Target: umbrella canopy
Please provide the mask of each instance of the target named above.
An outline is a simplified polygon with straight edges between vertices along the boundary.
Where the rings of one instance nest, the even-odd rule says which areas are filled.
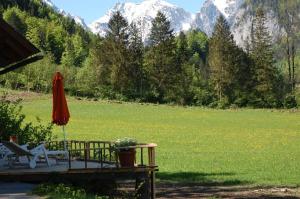
[[[58,125],[65,125],[68,123],[70,116],[68,108],[67,103],[64,92],[63,77],[59,72],[56,72],[53,79],[53,105],[52,118],[52,122]]]

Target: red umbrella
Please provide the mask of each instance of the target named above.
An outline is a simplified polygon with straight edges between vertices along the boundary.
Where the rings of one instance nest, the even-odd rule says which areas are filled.
[[[67,103],[64,92],[63,77],[60,72],[56,72],[53,78],[53,105],[52,118],[52,122],[60,126],[63,126],[64,138],[64,145],[66,151],[66,134],[64,128],[64,126],[68,123],[70,116],[68,108]]]

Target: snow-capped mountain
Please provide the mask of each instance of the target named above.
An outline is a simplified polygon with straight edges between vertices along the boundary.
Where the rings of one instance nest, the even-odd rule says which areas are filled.
[[[158,11],[162,11],[171,22],[171,26],[175,32],[179,32],[182,30],[189,30],[192,26],[194,18],[194,15],[175,5],[169,3],[163,0],[145,0],[141,3],[117,3],[112,9],[108,11],[106,15],[97,20],[90,25],[89,26],[92,32],[99,34],[104,37],[107,27],[109,20],[115,11],[120,11],[123,16],[125,17],[129,24],[133,22],[139,26],[142,31],[142,35],[144,42],[149,35],[152,25],[152,21],[156,16]]]
[[[42,2],[43,2],[47,5],[51,7],[57,12],[61,14],[66,17],[68,17],[72,19],[74,19],[75,23],[82,26],[83,28],[88,29],[88,27],[85,22],[81,17],[73,15],[67,12],[62,9],[60,9],[50,0],[42,0]]]
[[[195,28],[198,28],[206,33],[206,34],[211,35],[211,34],[213,31],[214,25],[216,22],[218,17],[222,14],[221,12],[214,3],[216,1],[207,0],[203,5],[203,6],[200,11],[200,12],[197,13],[195,18],[194,25]]]
[[[206,34],[210,35],[213,31],[214,26],[218,18],[221,14],[226,18],[230,25],[232,24],[234,19],[235,19],[235,15],[241,6],[245,1],[246,0],[206,0],[203,5],[199,12],[196,14],[194,27],[200,29],[206,33]]]
[[[248,39],[250,34],[252,25],[251,25],[254,18],[254,8],[251,6],[255,4],[254,2],[243,0],[206,0],[202,6],[199,5],[199,12],[194,14],[187,11],[180,7],[167,2],[167,0],[141,0],[141,3],[131,3],[127,1],[124,3],[118,3],[103,16],[89,25],[88,27],[82,18],[78,17],[66,12],[63,10],[58,8],[49,0],[41,0],[46,4],[54,9],[63,15],[74,19],[76,23],[82,25],[85,29],[90,29],[93,33],[105,36],[108,26],[109,20],[115,11],[120,11],[121,13],[129,23],[135,22],[138,26],[140,28],[143,39],[146,42],[151,30],[153,20],[159,11],[163,12],[170,21],[171,23],[171,28],[177,33],[191,29],[200,29],[208,35],[212,34],[214,26],[219,16],[222,15],[226,18],[230,26],[235,39],[238,45],[242,46],[244,45],[244,41]],[[266,8],[267,24],[269,31],[272,33],[274,41],[282,32],[277,18],[276,17],[276,11]]]
[[[171,22],[171,27],[174,29],[175,33],[179,33],[181,31],[186,31],[190,29],[200,29],[209,35],[211,35],[213,28],[218,17],[222,14],[226,17],[227,20],[231,19],[245,0],[206,0],[199,12],[195,14],[187,12],[183,9],[164,0],[145,0],[140,3],[132,3],[128,2],[124,3],[118,3],[102,17],[89,25],[91,31],[102,36],[106,33],[108,21],[115,11],[120,11],[121,13],[129,23],[135,22],[135,23],[139,24],[142,31],[143,39],[145,41],[149,35],[152,24],[151,22],[155,17],[158,11],[163,12]]]
[[[246,40],[249,40],[252,29],[252,24],[255,17],[254,13],[253,5],[248,4],[244,4],[246,5],[241,6],[235,13],[234,17],[231,20],[231,29],[234,36],[234,38],[236,42],[239,46],[244,46]],[[272,7],[265,6],[265,13],[266,19],[265,23],[272,38],[274,42],[278,40],[284,34],[278,18],[278,14],[275,7],[275,9],[271,6]]]

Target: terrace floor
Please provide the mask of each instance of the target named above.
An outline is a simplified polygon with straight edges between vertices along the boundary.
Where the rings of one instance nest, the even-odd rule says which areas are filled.
[[[6,174],[27,173],[40,173],[61,172],[67,172],[69,169],[69,162],[67,161],[60,161],[56,163],[53,159],[51,162],[51,166],[49,168],[45,162],[38,162],[36,168],[32,169],[29,168],[28,164],[17,164],[15,165],[11,168],[7,165],[0,167],[0,174]],[[87,162],[87,169],[91,169],[110,168],[116,168],[115,165],[107,164],[103,163],[102,166],[100,163],[94,162]],[[74,169],[85,169],[85,161],[81,161],[75,160],[71,162],[71,168]]]

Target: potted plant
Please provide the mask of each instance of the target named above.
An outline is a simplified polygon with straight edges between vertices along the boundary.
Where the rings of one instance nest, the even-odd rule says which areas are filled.
[[[115,142],[114,146],[114,150],[118,153],[119,160],[121,167],[134,167],[136,152],[135,148],[132,148],[132,147],[137,145],[137,141],[135,139],[129,138],[122,138],[124,139],[119,139]]]

